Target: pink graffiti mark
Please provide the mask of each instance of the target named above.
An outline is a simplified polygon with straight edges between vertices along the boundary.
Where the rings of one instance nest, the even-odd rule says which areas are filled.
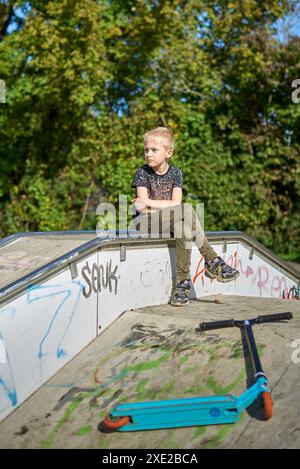
[[[239,258],[238,260],[235,267],[236,268],[240,271],[241,275],[247,276],[245,277],[248,278],[249,276],[254,274],[254,272],[251,266],[249,265],[248,264],[245,270],[243,268],[242,262]]]
[[[275,276],[273,279],[271,286],[271,294],[272,298],[274,296],[280,298],[281,298],[281,291],[284,299],[285,298],[285,294],[288,290],[285,277],[283,277],[279,278],[279,276]],[[272,294],[275,293],[275,295]]]
[[[287,285],[287,279],[283,276],[280,277],[276,275],[272,279],[269,271],[266,266],[259,266],[255,273],[250,265],[247,265],[246,269],[243,269],[242,261],[243,260],[239,259],[237,268],[239,269],[242,275],[246,276],[247,280],[250,275],[253,276],[252,280],[252,284],[257,286],[262,296],[263,290],[268,291],[270,288],[271,297],[287,299],[292,299],[299,300],[299,292],[294,285],[290,289]]]
[[[254,272],[251,266],[247,265],[246,269],[244,271],[243,269],[242,262],[239,258],[238,260],[238,255],[237,250],[236,250],[233,255],[230,255],[227,261],[227,264],[231,265],[231,267],[238,269],[241,273],[242,274],[246,276],[247,279],[249,276],[254,274]]]
[[[247,267],[246,274],[247,279],[249,276],[254,274],[254,272],[252,268],[248,265]]]
[[[260,266],[257,271],[253,278],[252,283],[255,284],[257,280],[257,285],[261,296],[263,292],[263,290],[268,291],[269,284],[268,286],[269,278],[269,272],[266,266]]]
[[[270,292],[272,297],[287,299],[291,299],[300,300],[300,290],[294,286],[290,288],[287,286],[287,282],[284,276],[281,277],[277,276],[271,277],[269,270],[265,265],[260,265],[255,272],[249,264],[244,268],[242,260],[238,258],[238,252],[234,250],[234,253],[229,256],[226,262],[234,268],[237,268],[240,272],[251,284],[259,289],[260,296],[262,296],[264,292]],[[201,263],[205,261],[202,255],[197,265],[195,274],[193,278],[193,284],[195,284],[199,276],[201,279],[202,286],[204,286],[204,280],[209,280],[204,277],[205,268]],[[215,280],[210,279],[210,284]]]
[[[256,286],[259,290],[260,297],[262,295],[264,290],[267,291],[269,287],[268,282],[269,284],[269,279],[270,275],[267,267],[263,265],[258,267],[256,274],[249,263],[244,269],[243,264],[241,259],[237,259],[237,250],[234,254],[234,260],[232,254],[229,258],[227,262],[229,265],[231,261],[231,266],[238,269],[240,271],[241,275],[246,277],[247,279],[252,275],[251,283]]]

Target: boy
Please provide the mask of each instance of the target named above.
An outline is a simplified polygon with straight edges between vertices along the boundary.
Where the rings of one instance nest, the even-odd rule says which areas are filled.
[[[193,207],[182,203],[182,194],[183,176],[181,170],[169,164],[174,148],[174,137],[170,128],[158,127],[144,134],[144,156],[146,164],[137,170],[132,181],[132,186],[136,191],[136,197],[133,201],[135,206],[138,211],[134,223],[142,227],[145,217],[149,217],[146,224],[148,232],[155,226],[159,229],[159,234],[166,234],[169,230],[176,239],[176,283],[172,293],[170,304],[174,306],[183,306],[189,303],[189,296],[191,285],[190,269],[192,246],[193,241],[205,259],[205,276],[223,282],[229,282],[239,277],[239,271],[226,264],[222,258],[217,255],[213,248],[209,244],[201,226],[200,221]]]

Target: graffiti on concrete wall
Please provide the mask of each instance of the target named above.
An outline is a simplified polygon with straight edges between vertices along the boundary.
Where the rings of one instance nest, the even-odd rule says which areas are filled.
[[[82,269],[81,274],[85,282],[85,284],[82,291],[85,298],[88,298],[93,292],[97,294],[104,290],[108,289],[111,294],[113,291],[116,296],[118,292],[118,276],[116,275],[118,267],[118,264],[112,269],[112,259],[106,262],[106,265],[94,263],[90,266],[88,260]]]
[[[288,279],[283,275],[279,276],[278,273],[274,274],[270,268],[265,263],[255,266],[243,263],[242,259],[238,257],[238,251],[233,251],[235,252],[225,259],[226,263],[239,270],[242,278],[246,279],[252,289],[254,288],[258,290],[259,296],[269,295],[273,298],[293,299],[298,300],[300,299],[300,295],[299,286],[294,285],[292,286],[288,286]],[[216,280],[211,279],[209,280],[204,276],[205,269],[203,256],[201,256],[196,268],[196,270],[193,276],[193,283],[194,285],[199,277],[203,287],[205,280],[212,283]]]
[[[40,301],[46,298],[50,298],[54,300],[58,297],[58,303],[53,309],[50,320],[41,331],[42,335],[38,348],[37,356],[40,361],[40,366],[44,356],[51,351],[47,345],[53,343],[51,336],[55,337],[56,349],[56,354],[57,358],[61,358],[65,356],[66,352],[63,347],[63,342],[71,326],[80,298],[80,296],[83,286],[79,281],[73,281],[55,285],[36,285],[28,288],[26,300],[28,305],[29,305],[36,301]],[[75,295],[74,292],[74,286],[75,288]]]
[[[25,304],[29,306],[36,302],[40,305],[41,314],[37,314],[36,318],[31,317],[31,322],[25,322],[25,327],[28,327],[27,331],[33,332],[32,338],[32,342],[26,344],[23,351],[28,357],[28,366],[31,371],[33,367],[39,368],[41,376],[43,371],[44,358],[49,355],[53,361],[53,355],[58,359],[64,358],[68,355],[64,343],[71,328],[78,306],[83,285],[78,281],[69,281],[51,285],[35,285],[28,288],[25,298]],[[23,303],[19,308],[5,307],[0,310],[2,330],[0,326],[0,391],[4,392],[12,407],[16,407],[19,403],[14,375],[18,376],[18,371],[11,363],[9,345],[8,339],[4,331],[4,325],[8,320],[13,322],[11,326],[12,331],[17,330],[19,325],[13,323],[19,318],[18,312],[22,313],[26,307]],[[0,411],[6,413],[7,405],[1,398],[0,403]],[[45,298],[51,301],[49,311],[50,319],[47,313]],[[21,340],[25,337],[26,329],[23,330]],[[36,358],[36,365],[33,363]],[[19,344],[21,349],[22,344]]]
[[[12,370],[10,358],[5,339],[4,334],[3,335],[0,330],[0,388],[2,388],[10,403],[14,408],[18,402],[16,388]],[[10,307],[0,310],[1,317],[8,315],[11,319],[15,317],[15,309]]]
[[[169,261],[159,261],[155,262],[155,270],[153,265],[153,261],[146,261],[143,265],[142,269],[140,273],[140,281],[142,286],[146,288],[154,287],[152,286],[156,285],[160,285],[164,282],[168,272],[169,265],[170,265]]]
[[[193,284],[195,284],[197,280],[198,276],[201,280],[202,286],[204,286],[204,277],[203,275],[205,271],[204,262],[204,258],[202,255],[197,265],[195,275],[194,273],[193,280]]]
[[[296,287],[295,285],[290,288],[284,287],[286,288],[282,291],[282,295],[283,299],[294,299],[299,300],[300,298],[300,287],[298,286]]]

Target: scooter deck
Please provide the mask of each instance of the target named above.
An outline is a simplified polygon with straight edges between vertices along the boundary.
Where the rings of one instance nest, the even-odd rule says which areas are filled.
[[[119,431],[131,431],[155,429],[184,427],[202,425],[219,424],[234,423],[239,419],[241,412],[238,408],[236,397],[227,395],[229,396],[218,396],[187,398],[164,401],[145,402],[119,405],[110,413],[111,417],[118,417],[129,416],[131,421],[119,429]]]

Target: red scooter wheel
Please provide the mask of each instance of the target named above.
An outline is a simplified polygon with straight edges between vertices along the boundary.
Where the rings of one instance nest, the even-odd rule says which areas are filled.
[[[116,430],[126,425],[130,422],[130,417],[126,416],[122,417],[111,418],[108,416],[106,416],[103,421],[104,424],[107,428]]]
[[[272,402],[271,393],[269,392],[263,392],[262,394],[263,404],[265,413],[265,417],[267,421],[268,420],[271,419],[272,415],[272,408],[273,406]]]

